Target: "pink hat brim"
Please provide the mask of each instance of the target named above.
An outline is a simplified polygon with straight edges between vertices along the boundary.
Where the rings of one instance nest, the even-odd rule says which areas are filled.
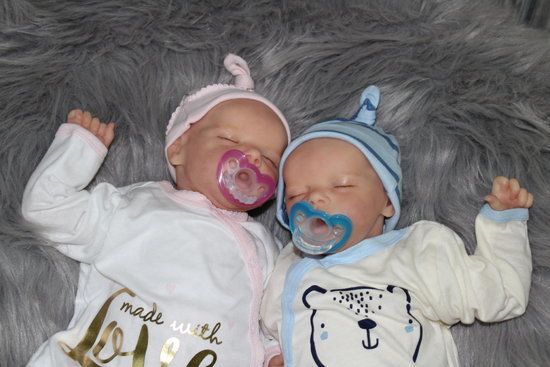
[[[288,142],[290,142],[291,137],[288,123],[281,111],[271,102],[267,99],[251,91],[245,90],[228,85],[212,85],[200,91],[194,95],[185,98],[177,109],[173,113],[167,128],[165,148],[165,155],[170,173],[173,180],[176,181],[175,168],[169,163],[167,152],[169,147],[182,135],[189,129],[192,124],[197,122],[207,114],[207,112],[222,102],[234,99],[248,99],[260,102],[267,106],[278,116],[282,123],[287,134]]]

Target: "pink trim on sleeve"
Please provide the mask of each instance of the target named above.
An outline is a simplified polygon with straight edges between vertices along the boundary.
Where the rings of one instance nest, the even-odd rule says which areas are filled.
[[[99,155],[101,159],[105,158],[108,150],[106,146],[92,133],[86,129],[77,124],[71,123],[62,123],[56,132],[56,136],[64,137],[73,135],[76,135],[80,138],[86,143]]]

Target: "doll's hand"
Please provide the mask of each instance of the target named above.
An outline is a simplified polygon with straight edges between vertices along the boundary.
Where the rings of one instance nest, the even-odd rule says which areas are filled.
[[[269,362],[268,367],[284,367],[284,363],[283,358],[281,354],[274,356]]]
[[[534,199],[532,194],[528,192],[525,188],[521,188],[518,180],[514,178],[510,179],[498,175],[493,181],[492,192],[483,199],[490,205],[493,210],[504,210],[516,208],[530,208],[533,204]]]
[[[98,118],[94,117],[87,111],[83,111],[79,109],[75,109],[70,111],[67,118],[67,122],[77,124],[94,134],[108,149],[114,138],[114,130],[115,126],[114,122],[106,123],[101,122]]]

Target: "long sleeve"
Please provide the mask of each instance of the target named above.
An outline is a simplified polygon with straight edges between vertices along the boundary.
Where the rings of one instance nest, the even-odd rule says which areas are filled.
[[[110,184],[99,184],[90,192],[84,189],[90,183],[102,163],[107,152],[106,147],[92,134],[76,124],[62,124],[58,130],[52,144],[30,178],[24,192],[22,206],[22,214],[25,219],[36,226],[38,232],[47,239],[57,243],[58,250],[75,259],[84,262],[90,262],[99,251],[108,227],[110,217],[119,200],[116,189]]]
[[[524,209],[516,209],[504,211],[495,211],[485,205],[476,219],[476,229],[477,247],[474,255],[468,256],[461,240],[455,233],[440,224],[425,236],[426,243],[421,254],[417,254],[418,259],[417,267],[425,289],[424,294],[429,300],[434,314],[427,312],[426,317],[440,320],[448,324],[453,324],[457,322],[472,323],[475,318],[486,322],[501,321],[515,317],[524,313],[528,302],[532,267],[531,254],[527,234],[528,211]]]

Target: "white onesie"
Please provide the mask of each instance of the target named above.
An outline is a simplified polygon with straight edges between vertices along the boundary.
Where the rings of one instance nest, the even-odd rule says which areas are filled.
[[[525,311],[529,294],[532,265],[527,233],[528,209],[516,209],[496,212],[486,205],[476,219],[477,248],[474,255],[468,256],[460,238],[446,226],[432,222],[422,221],[402,230],[395,230],[364,241],[342,252],[321,258],[302,258],[295,254],[290,243],[283,249],[270,280],[262,306],[261,316],[268,333],[282,345],[285,367],[303,366],[348,367],[370,366],[383,367],[423,366],[428,367],[458,366],[457,352],[449,327],[457,322],[472,323],[475,318],[488,322],[505,320],[520,315]]]
[[[38,231],[66,255],[81,262],[79,282],[74,315],[67,329],[54,335],[40,347],[31,359],[28,366],[113,366],[122,367],[161,366],[261,366],[264,359],[264,346],[258,323],[261,296],[278,251],[277,244],[263,225],[250,219],[246,213],[224,211],[213,206],[207,198],[196,192],[175,190],[169,182],[147,182],[120,188],[102,182],[89,191],[84,190],[101,166],[107,150],[95,136],[76,124],[62,124],[50,148],[28,182],[23,198],[22,211],[25,218],[36,225]]]

